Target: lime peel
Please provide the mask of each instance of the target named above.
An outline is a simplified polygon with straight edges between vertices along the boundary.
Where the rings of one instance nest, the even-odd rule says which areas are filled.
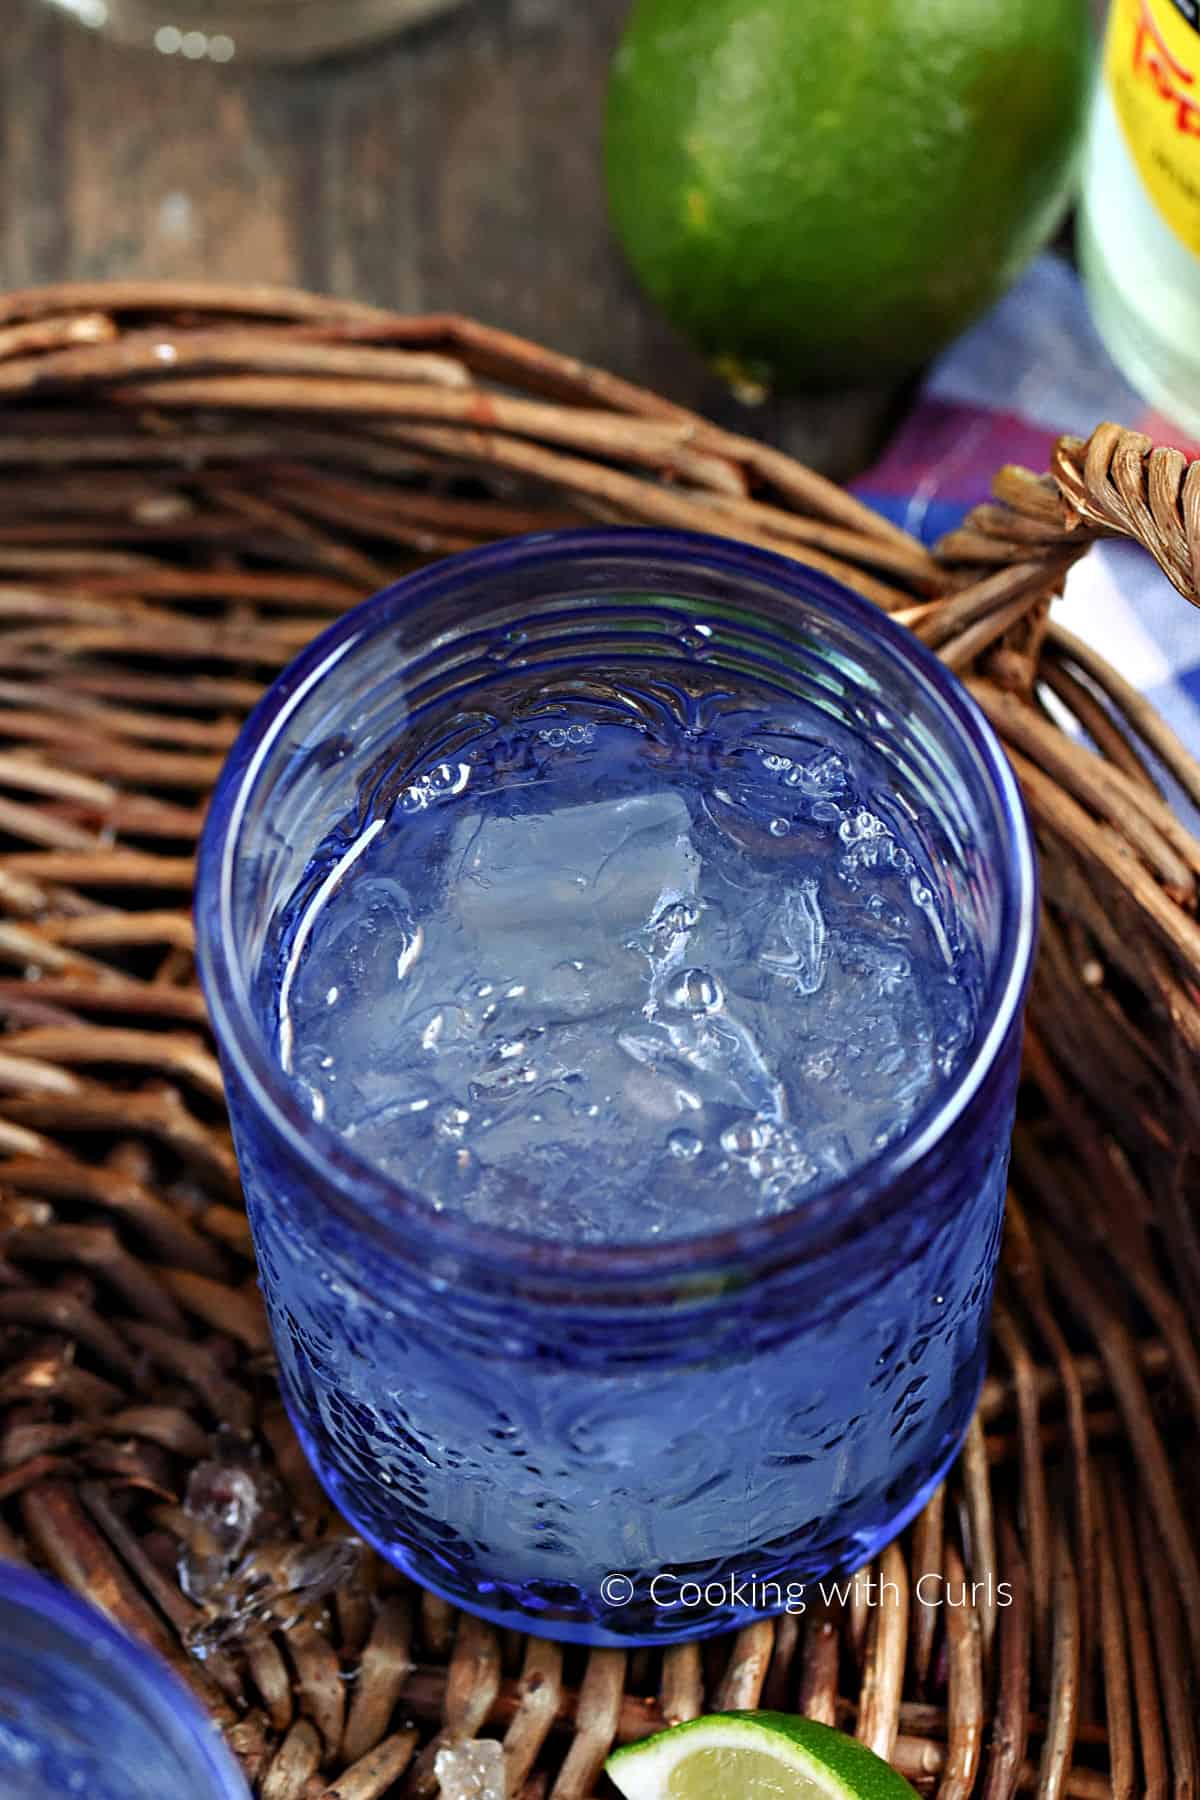
[[[616,1751],[608,1759],[605,1769],[626,1800],[722,1800],[734,1793],[742,1800],[913,1800],[914,1789],[885,1762],[857,1740],[815,1721],[773,1711],[719,1713],[703,1716]]]

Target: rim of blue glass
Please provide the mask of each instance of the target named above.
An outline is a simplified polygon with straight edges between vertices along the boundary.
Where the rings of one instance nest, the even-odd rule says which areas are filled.
[[[833,1220],[840,1231],[880,1201],[904,1199],[912,1181],[983,1089],[1026,997],[1036,940],[1038,877],[1034,844],[1017,779],[992,727],[959,679],[912,634],[842,583],[782,555],[702,533],[621,526],[604,530],[572,529],[518,537],[442,559],[367,598],[315,638],[282,672],[248,717],[217,782],[199,849],[195,897],[198,966],[218,1043],[251,1100],[336,1209],[387,1247],[400,1248],[419,1235],[433,1254],[461,1254],[515,1274],[611,1282],[669,1279],[710,1266],[797,1254]],[[973,1054],[911,1131],[860,1170],[819,1192],[820,1220],[803,1203],[786,1212],[725,1229],[648,1244],[578,1245],[479,1226],[435,1208],[359,1156],[339,1135],[313,1118],[276,1062],[254,1016],[244,973],[226,947],[233,944],[233,877],[241,826],[255,786],[291,716],[349,649],[465,583],[562,566],[565,595],[573,566],[601,560],[626,569],[633,590],[648,561],[677,566],[681,576],[699,569],[758,585],[837,619],[882,647],[933,694],[950,726],[973,752],[993,802],[998,837],[1012,852],[1002,871],[1001,949],[992,975]]]
[[[11,1606],[42,1617],[71,1640],[91,1649],[103,1645],[107,1661],[124,1666],[146,1698],[146,1716],[178,1753],[191,1755],[196,1773],[205,1774],[212,1784],[202,1793],[190,1788],[188,1800],[250,1800],[249,1790],[216,1725],[165,1662],[136,1639],[117,1627],[99,1610],[56,1581],[14,1563],[0,1560],[0,1613]]]

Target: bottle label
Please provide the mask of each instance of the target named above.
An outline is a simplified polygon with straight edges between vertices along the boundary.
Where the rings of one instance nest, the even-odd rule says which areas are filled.
[[[1105,74],[1120,124],[1141,179],[1163,218],[1187,247],[1200,256],[1200,0],[1113,0],[1105,50]]]

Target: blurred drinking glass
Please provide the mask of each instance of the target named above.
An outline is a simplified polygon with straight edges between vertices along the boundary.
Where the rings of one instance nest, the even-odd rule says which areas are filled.
[[[58,1583],[0,1559],[0,1794],[7,1800],[187,1800],[250,1800],[249,1791],[217,1728],[168,1665]]]
[[[241,58],[296,62],[356,49],[451,10],[460,0],[49,0],[84,24],[127,42],[193,61],[229,62]]]

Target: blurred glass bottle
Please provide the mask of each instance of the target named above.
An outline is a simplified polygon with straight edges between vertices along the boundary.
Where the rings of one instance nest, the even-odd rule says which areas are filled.
[[[53,4],[96,30],[103,30],[123,40],[188,60],[224,62],[245,58],[295,62],[355,49],[449,10],[460,0],[51,0]]]
[[[1110,354],[1133,385],[1159,410],[1200,441],[1200,0],[1113,0],[1092,112],[1080,219],[1079,254],[1096,324]]]

